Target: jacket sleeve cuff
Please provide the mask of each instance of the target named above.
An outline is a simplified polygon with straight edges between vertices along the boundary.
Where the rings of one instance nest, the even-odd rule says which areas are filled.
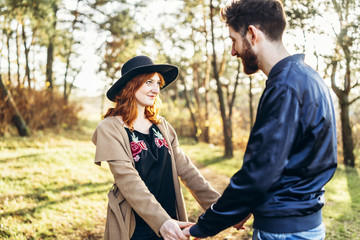
[[[190,228],[190,232],[191,236],[200,238],[204,238],[208,237],[208,235],[202,232],[199,227],[198,224],[196,224]]]

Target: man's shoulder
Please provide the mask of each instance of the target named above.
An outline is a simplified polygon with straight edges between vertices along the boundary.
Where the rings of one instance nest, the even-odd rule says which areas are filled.
[[[297,97],[301,105],[305,104],[306,105],[312,102],[315,102],[323,96],[328,96],[328,89],[321,76],[310,66],[301,61],[290,61],[284,64],[282,69],[278,71],[278,74],[272,78],[269,78],[266,88],[269,93],[275,89],[279,91],[282,89],[282,91],[287,91]]]
[[[290,61],[284,64],[282,68],[277,75],[272,78],[269,78],[269,84],[272,85],[276,84],[277,85],[283,85],[293,89],[299,91],[305,90],[312,86],[319,85],[323,85],[323,80],[321,76],[310,66],[302,62]]]

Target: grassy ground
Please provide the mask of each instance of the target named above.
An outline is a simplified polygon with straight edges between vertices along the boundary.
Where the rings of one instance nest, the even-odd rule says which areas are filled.
[[[106,207],[104,198],[112,182],[112,179],[106,168],[100,168],[90,162],[94,153],[94,146],[89,142],[90,129],[85,126],[75,131],[66,131],[38,133],[30,138],[9,138],[0,140],[0,150],[1,154],[0,165],[1,169],[0,194],[0,214],[1,222],[0,239],[99,239],[103,230],[103,221],[106,211]]]
[[[112,177],[106,165],[99,167],[92,163],[95,148],[89,140],[97,121],[83,121],[79,129],[47,132],[39,132],[30,138],[0,138],[0,239],[101,239],[104,228],[107,201],[106,194],[112,183]],[[326,196],[327,202],[324,208],[324,221],[327,227],[327,239],[360,239],[360,202],[359,169],[347,169],[340,167],[331,181],[326,187]],[[242,152],[236,152],[233,159],[222,159],[222,148],[201,143],[195,143],[190,140],[181,140],[182,148],[190,155],[206,178],[221,192],[226,186],[230,176],[240,168]],[[237,231],[232,228],[225,231],[211,239],[249,239],[251,235],[251,220],[247,223],[245,231]],[[187,191],[184,192],[190,220],[195,221],[202,211]]]

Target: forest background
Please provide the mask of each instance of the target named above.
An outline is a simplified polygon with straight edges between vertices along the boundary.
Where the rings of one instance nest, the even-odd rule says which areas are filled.
[[[227,178],[240,167],[250,130],[254,122],[257,103],[265,86],[266,76],[259,72],[251,77],[242,73],[242,62],[230,55],[231,44],[225,24],[220,21],[219,10],[230,1],[202,0],[189,1],[91,0],[0,0],[0,7],[0,141],[0,162],[7,171],[1,172],[0,213],[1,218],[0,237],[22,236],[20,228],[11,228],[12,219],[27,213],[18,210],[15,203],[25,196],[19,193],[24,186],[16,183],[16,179],[29,181],[28,177],[19,177],[24,167],[21,162],[28,158],[40,163],[43,159],[34,148],[48,153],[64,145],[59,136],[72,141],[78,136],[78,144],[93,153],[93,149],[85,144],[90,144],[91,131],[111,104],[105,97],[105,92],[114,81],[119,78],[122,64],[131,57],[142,54],[150,56],[157,63],[168,63],[177,65],[180,70],[179,79],[162,92],[163,106],[162,114],[175,128],[185,145],[201,146],[211,152],[216,150],[216,158],[202,155],[196,159],[202,167],[218,163],[225,165],[229,158],[232,162],[229,171],[222,172]],[[338,135],[338,156],[341,176],[351,182],[357,179],[360,162],[360,81],[359,44],[360,2],[355,0],[283,0],[288,23],[284,39],[285,44],[291,53],[306,53],[305,61],[320,73],[331,90],[336,107]],[[51,202],[51,197],[29,191],[28,195],[40,196],[40,200]],[[28,235],[37,239],[52,235],[42,235],[36,232]],[[359,202],[351,202],[350,207],[356,207],[355,214],[359,214]],[[93,157],[86,152],[86,160],[90,163]],[[189,152],[197,156],[194,149],[188,148]],[[15,204],[10,211],[9,201]],[[358,224],[354,234],[360,232]],[[42,211],[35,207],[33,211]],[[20,216],[18,221],[25,221]],[[19,165],[13,166],[15,160]],[[65,158],[73,159],[66,154]]]

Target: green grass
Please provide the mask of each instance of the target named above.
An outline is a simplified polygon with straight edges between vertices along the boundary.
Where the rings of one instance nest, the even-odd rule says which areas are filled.
[[[93,162],[95,148],[89,139],[96,125],[96,121],[83,121],[78,129],[39,132],[30,138],[9,137],[0,139],[0,239],[101,239],[103,234],[106,212],[107,201],[106,194],[113,182],[111,174],[106,164],[101,167],[96,166]],[[327,239],[360,239],[360,202],[359,169],[346,169],[341,165],[334,177],[326,187],[326,205],[324,209],[324,219],[327,229]],[[235,158],[222,159],[223,150],[221,147],[200,143],[196,143],[188,139],[181,139],[182,148],[196,163],[201,170],[208,170],[208,179],[221,188],[225,188],[230,176],[234,174],[241,166],[243,151],[235,151]],[[196,220],[202,211],[188,192],[184,189],[187,208],[190,220]],[[214,239],[224,239],[231,235],[235,239],[247,239],[251,234],[251,221],[247,224],[248,229],[239,233],[233,229],[226,230]]]
[[[93,124],[84,121],[82,129],[53,132],[36,133],[32,138],[13,138],[1,139],[0,148],[1,155],[0,162],[1,169],[0,192],[0,239],[100,239],[103,229],[103,222],[106,212],[106,193],[112,183],[112,176],[105,167],[99,167],[92,163],[95,148],[90,141],[90,125],[93,130]]]
[[[360,171],[359,169],[349,168],[345,168],[344,166],[340,166],[337,170],[334,177],[326,187],[326,204],[324,208],[324,221],[327,228],[327,235],[328,239],[360,239],[360,184],[359,186],[360,179],[359,175]]]
[[[196,143],[191,139],[180,139],[180,145],[183,151],[198,163],[197,167],[201,167],[205,166],[218,173],[231,177],[236,171],[240,169],[242,162],[243,151],[238,150],[234,151],[234,158],[224,158],[223,156],[224,152],[223,147],[219,146],[215,146],[212,144],[201,143]]]

